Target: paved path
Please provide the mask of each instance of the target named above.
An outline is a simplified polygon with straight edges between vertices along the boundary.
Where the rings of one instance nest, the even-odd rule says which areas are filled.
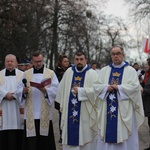
[[[59,140],[59,136],[60,138],[59,133],[59,124],[58,126],[59,116],[58,111],[55,109],[53,109],[53,125],[55,138],[56,148],[56,150],[62,150],[62,144],[61,144],[58,142]]]
[[[148,118],[145,118],[145,122],[144,123],[140,128],[139,132],[139,136],[140,150],[143,150],[149,146],[150,142],[150,132],[148,131],[150,131],[148,126],[147,119]]]
[[[144,123],[141,127],[139,131],[139,136],[140,150],[143,150],[149,146],[150,139],[150,135],[148,134],[150,134],[149,129],[147,123],[147,118],[145,118],[145,122]],[[58,142],[59,140],[59,134],[58,119],[58,111],[54,109],[53,110],[53,123],[55,138],[56,146],[57,150],[62,150],[62,145]]]

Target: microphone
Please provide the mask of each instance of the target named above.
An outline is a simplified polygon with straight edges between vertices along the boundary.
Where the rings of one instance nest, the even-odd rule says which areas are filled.
[[[27,87],[26,82],[27,84],[27,80],[24,78],[23,80],[22,78],[22,83],[23,83],[25,87]]]
[[[27,87],[27,83],[26,85],[27,81],[24,77],[24,79],[22,79],[22,83],[24,84],[24,87]],[[27,94],[23,94],[23,97],[26,98],[27,96]]]

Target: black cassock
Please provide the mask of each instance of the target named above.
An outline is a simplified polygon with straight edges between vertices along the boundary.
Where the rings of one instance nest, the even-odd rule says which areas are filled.
[[[49,131],[48,136],[41,136],[39,132],[40,130],[40,120],[38,119],[33,120],[35,121],[36,136],[32,137],[26,137],[26,120],[24,124],[25,124],[25,127],[23,135],[23,141],[22,150],[56,150],[54,135],[53,129],[53,125],[52,120],[50,120],[49,129]]]

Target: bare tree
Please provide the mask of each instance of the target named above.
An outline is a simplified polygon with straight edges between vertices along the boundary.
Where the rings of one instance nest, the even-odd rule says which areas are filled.
[[[130,17],[135,24],[135,26],[137,29],[138,31],[140,27],[141,28],[140,32],[146,35],[149,35],[150,31],[150,20],[149,22],[150,14],[150,8],[149,10],[150,5],[150,1],[148,0],[135,0],[137,1],[131,0],[125,0],[127,4],[131,5],[129,6],[130,10],[129,8],[130,12]]]
[[[130,11],[134,17],[134,20],[138,22],[140,22],[142,20],[146,20],[150,18],[150,8],[149,10],[150,6],[150,1],[148,0],[125,0],[126,2],[130,4]]]
[[[21,1],[12,0],[4,1],[6,0],[1,0],[0,5],[1,12],[0,13],[0,42],[1,60],[3,60],[5,54],[10,53],[10,52],[15,54],[19,57],[30,57],[32,52],[36,50],[39,50],[45,53],[44,54],[45,62],[47,67],[52,68],[54,67],[57,60],[59,54],[67,54],[72,62],[73,54],[76,50],[81,50],[86,52],[89,60],[95,59],[97,61],[101,64],[106,64],[109,52],[110,47],[115,44],[124,44],[124,34],[122,33],[126,31],[125,26],[122,21],[117,18],[110,19],[109,17],[103,16],[103,13],[96,11],[95,12],[96,8],[90,4],[89,4],[87,0],[80,1],[68,0],[19,0]]]

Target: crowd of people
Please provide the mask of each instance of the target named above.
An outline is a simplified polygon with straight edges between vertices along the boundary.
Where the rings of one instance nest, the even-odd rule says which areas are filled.
[[[144,70],[140,70],[137,62],[132,67],[124,60],[125,56],[123,48],[120,46],[115,46],[111,48],[110,53],[112,63],[98,70],[95,61],[89,66],[87,56],[82,50],[74,53],[74,64],[70,66],[69,59],[66,55],[60,55],[54,71],[45,67],[42,53],[38,51],[34,52],[30,61],[26,63],[17,63],[17,59],[15,55],[9,53],[5,58],[5,68],[0,71],[0,150],[56,150],[55,140],[54,136],[52,115],[53,103],[59,114],[59,119],[58,121],[60,133],[59,141],[62,145],[62,150],[139,150],[139,145],[138,132],[139,128],[143,123],[145,117],[148,117],[148,124],[150,128],[150,60],[148,59],[146,64]]]

